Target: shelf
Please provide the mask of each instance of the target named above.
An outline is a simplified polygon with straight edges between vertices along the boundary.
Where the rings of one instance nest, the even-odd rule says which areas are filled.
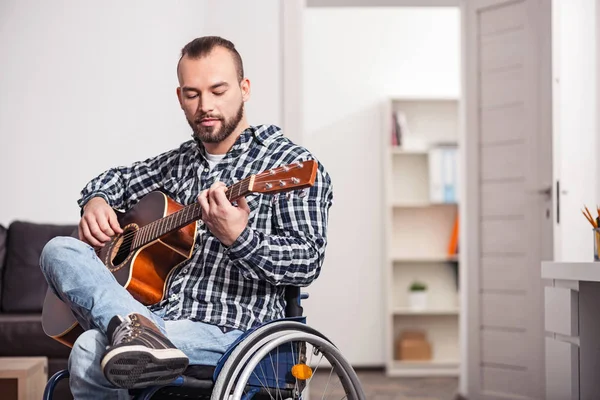
[[[455,207],[459,204],[452,202],[454,203],[440,203],[424,201],[402,201],[398,202],[393,202],[389,205],[394,208],[415,208],[438,207],[448,207],[450,206]]]
[[[393,377],[417,377],[440,376],[459,376],[459,364],[458,360],[442,360],[420,361],[402,361],[394,360],[387,371],[387,375]]]
[[[390,97],[390,101],[395,102],[436,102],[445,101],[458,102],[460,97],[454,96],[394,96]]]
[[[440,255],[432,255],[428,256],[392,256],[391,260],[394,262],[413,263],[419,263],[440,262],[455,262],[459,260],[458,255],[454,256]]]
[[[427,149],[405,149],[398,147],[390,147],[390,153],[393,155],[413,155],[426,156],[429,154],[428,153]]]
[[[411,310],[412,309],[399,307],[392,310],[392,314],[400,316],[401,315],[412,315],[410,316],[417,315],[415,316],[424,315],[459,315],[459,308],[437,309]]]

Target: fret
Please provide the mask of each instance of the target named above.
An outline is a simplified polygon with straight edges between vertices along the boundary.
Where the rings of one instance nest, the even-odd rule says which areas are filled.
[[[148,244],[151,240],[152,238],[152,233],[153,223],[151,223],[146,226],[147,231],[145,240],[144,244]]]
[[[157,227],[158,229],[156,222],[154,222],[151,224],[149,242],[151,242],[155,240],[155,236],[157,232]]]
[[[229,187],[226,193],[226,196],[229,201],[232,201],[233,195],[233,190],[235,189],[235,185],[231,185],[233,186]]]
[[[165,218],[166,227],[166,231],[170,231],[174,229],[176,225],[176,216],[175,214],[171,214]]]
[[[156,238],[157,239],[158,239],[165,234],[164,233],[168,231],[168,227],[169,221],[165,218],[158,220],[158,228]]]
[[[159,224],[160,229],[157,236],[157,239],[161,237],[172,229],[169,225],[172,223],[172,216],[167,217],[169,218],[164,218],[159,221],[161,221]]]
[[[244,180],[240,182],[240,184],[238,192],[238,197],[245,195],[246,189],[247,179],[244,179]]]
[[[171,214],[168,218],[169,219],[168,224],[168,230],[170,231],[174,230],[177,226],[177,213],[173,213],[175,214]]]
[[[175,220],[175,227],[176,227],[180,226],[183,221],[182,215],[183,217],[183,215],[181,211],[180,211],[176,213]]]
[[[137,239],[137,244],[135,247],[137,248],[142,246],[142,237],[144,233],[144,228],[139,228],[136,233],[135,236],[136,241]]]
[[[167,227],[168,229],[168,223],[169,221],[163,218],[164,219],[161,219],[157,220],[157,224],[156,239],[159,239],[164,233],[166,229]]]
[[[142,247],[145,241],[145,237],[146,231],[145,227],[142,227],[138,229],[139,235],[139,246]]]
[[[185,208],[185,217],[186,221],[189,221],[189,214],[191,209],[192,208],[188,206],[188,207]]]

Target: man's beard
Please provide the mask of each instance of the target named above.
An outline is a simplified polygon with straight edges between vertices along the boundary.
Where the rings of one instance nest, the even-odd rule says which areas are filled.
[[[221,116],[216,116],[208,114],[202,114],[193,121],[188,119],[188,122],[193,131],[193,136],[197,139],[204,143],[219,143],[221,142],[231,135],[238,126],[243,117],[244,109],[244,104],[242,101],[235,116],[229,119],[225,119]],[[205,126],[201,125],[201,120],[205,118],[214,118],[219,120],[221,125],[220,129],[216,130],[216,126]]]

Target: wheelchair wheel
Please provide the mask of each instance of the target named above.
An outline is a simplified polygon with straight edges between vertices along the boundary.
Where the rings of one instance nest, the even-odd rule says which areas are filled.
[[[308,400],[308,396],[314,399],[338,399],[363,400],[365,397],[355,372],[336,347],[321,335],[300,331],[295,329],[271,332],[249,346],[243,346],[237,357],[230,359],[217,379],[211,399],[216,400],[264,399],[273,400],[285,399]],[[313,384],[313,378],[319,374],[318,383]]]

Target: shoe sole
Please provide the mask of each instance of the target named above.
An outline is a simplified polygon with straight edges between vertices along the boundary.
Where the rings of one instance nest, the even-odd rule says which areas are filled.
[[[109,351],[104,357],[101,366],[105,376],[109,382],[118,387],[128,389],[132,389],[169,384],[182,374],[187,367],[189,362],[188,358],[181,350],[175,349],[153,349],[143,346],[126,346]]]

